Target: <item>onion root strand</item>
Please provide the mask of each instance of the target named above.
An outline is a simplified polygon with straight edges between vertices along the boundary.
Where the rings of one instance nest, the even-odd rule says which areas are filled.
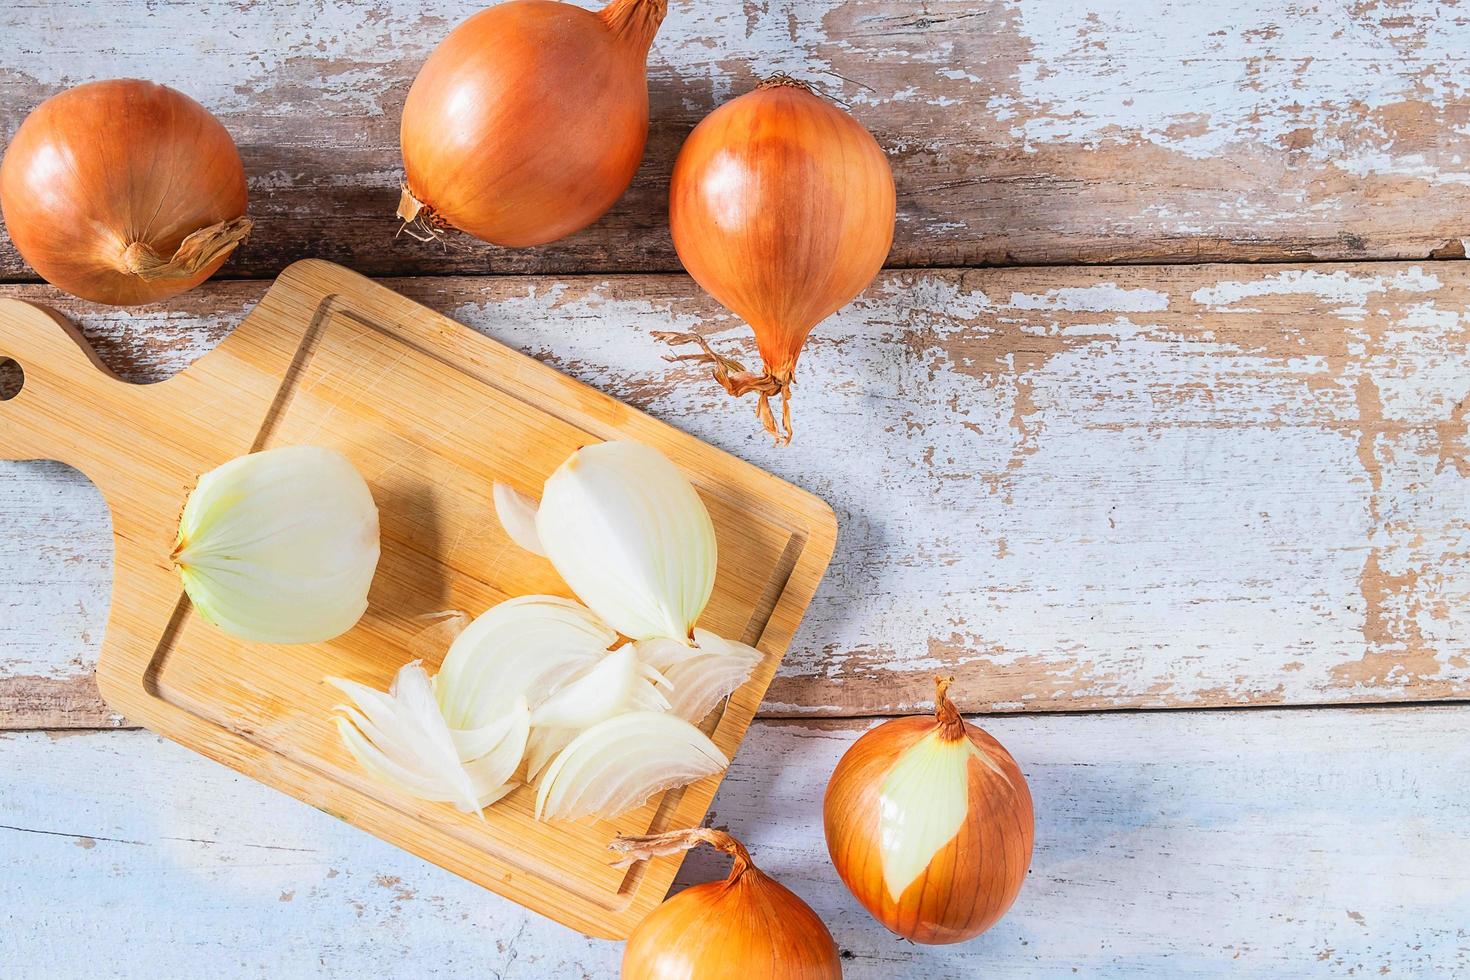
[[[205,268],[229,253],[246,239],[253,224],[250,218],[242,216],[214,224],[194,232],[185,237],[171,257],[164,258],[145,242],[133,242],[122,253],[120,264],[121,269],[149,282],[192,278]]]
[[[620,835],[609,844],[609,848],[620,856],[611,866],[622,869],[641,861],[682,852],[704,843],[734,858],[735,864],[729,877],[733,880],[751,866],[751,859],[743,845],[723,828],[691,828],[649,835]]]
[[[766,430],[776,441],[777,445],[789,445],[793,436],[790,406],[790,390],[793,383],[790,377],[780,378],[768,370],[758,373],[749,370],[740,362],[715,352],[704,337],[693,332],[653,331],[654,338],[673,346],[695,344],[702,348],[700,352],[665,356],[665,360],[676,363],[687,361],[711,366],[713,379],[728,393],[734,397],[741,397],[752,392],[757,393],[757,415]],[[779,431],[770,404],[770,397],[779,395],[782,400],[782,423]]]

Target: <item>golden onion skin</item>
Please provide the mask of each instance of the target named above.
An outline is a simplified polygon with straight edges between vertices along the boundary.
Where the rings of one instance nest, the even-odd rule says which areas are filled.
[[[1015,760],[998,741],[976,726],[964,722],[942,693],[940,715],[948,708],[947,720],[919,716],[890,720],[866,733],[845,754],[831,776],[824,800],[824,828],[830,856],[846,886],[871,915],[891,931],[916,943],[945,944],[970,940],[995,924],[1012,905],[1025,879],[1031,859],[1034,836],[1034,816],[1029,789]],[[927,867],[894,899],[885,883],[878,824],[884,784],[901,753],[938,730],[968,740],[995,768],[978,758],[967,759],[969,808],[958,832],[934,853]]]
[[[404,106],[400,134],[408,193],[424,210],[429,225],[447,224],[484,241],[519,248],[555,241],[594,222],[614,204],[630,184],[642,158],[648,127],[648,100],[645,64],[649,48],[666,10],[666,0],[616,0],[600,13],[554,0],[510,0],[484,10],[461,23],[436,48],[415,79]]]
[[[741,371],[709,353],[684,357],[716,364],[715,378],[736,398],[754,390],[762,397],[758,411],[769,432],[776,433],[765,399],[780,394],[784,410],[800,351],[814,326],[856,297],[880,271],[891,247],[895,224],[895,188],[888,160],[873,136],[848,113],[789,78],[780,76],[717,108],[692,131],[677,157],[670,184],[670,226],[674,245],[684,267],[702,287],[753,327],[764,371]],[[697,343],[697,335],[665,335],[671,343]]]
[[[85,300],[114,305],[134,305],[162,300],[190,289],[214,274],[248,231],[246,178],[238,149],[223,125],[204,107],[179,91],[146,80],[120,79],[83,84],[55,95],[38,106],[20,126],[0,163],[0,205],[9,234],[19,253],[48,283]],[[217,228],[183,263],[173,261],[185,238]]]
[[[728,879],[695,885],[661,903],[633,932],[625,948],[621,972],[623,980],[841,980],[840,954],[825,924],[801,898],[756,868],[738,842],[719,830],[695,830],[630,840],[686,837],[683,848],[701,840],[735,856]]]
[[[789,380],[809,330],[859,294],[879,272],[892,244],[895,217],[895,191],[888,160],[870,133],[845,111],[799,85],[768,84],[722,105],[699,123],[680,150],[670,184],[670,224],[674,244],[683,265],[699,284],[753,327],[764,364],[774,376]]]

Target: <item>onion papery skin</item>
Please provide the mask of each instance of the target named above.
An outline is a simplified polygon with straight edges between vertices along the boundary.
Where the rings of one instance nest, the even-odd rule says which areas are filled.
[[[936,850],[923,871],[894,899],[885,879],[880,821],[886,779],[903,753],[937,731],[934,717],[912,717],[890,720],[865,734],[843,756],[830,779],[824,802],[824,825],[829,854],[842,879],[861,904],[888,930],[920,944],[948,944],[974,938],[998,921],[1015,900],[1029,869],[1034,835],[1034,817],[1029,790],[1016,762],[999,742],[977,727],[963,722],[963,737],[984,757],[971,756],[966,763],[968,810],[956,834]]]
[[[423,217],[430,226],[450,225],[477,238],[503,246],[521,247],[548,243],[587,226],[608,210],[629,186],[642,158],[648,127],[648,99],[645,64],[650,44],[666,11],[666,0],[617,0],[599,13],[554,0],[513,0],[486,9],[464,21],[435,49],[412,85],[404,107],[400,136],[406,175],[405,199],[399,213],[406,222]]]
[[[694,129],[679,152],[670,183],[670,221],[673,243],[686,270],[704,289],[753,327],[765,371],[759,376],[732,362],[716,363],[716,377],[733,394],[787,395],[801,349],[813,327],[857,296],[879,272],[891,248],[895,219],[895,189],[888,160],[870,133],[846,112],[792,80],[780,76],[716,109]],[[666,337],[677,343],[691,342],[687,334]]]
[[[627,943],[622,961],[621,980],[841,980],[840,954],[825,924],[801,898],[754,866],[741,849],[727,880],[694,885],[665,901],[639,924]]]
[[[216,272],[248,231],[246,178],[238,150],[226,129],[203,106],[176,90],[146,81],[124,79],[87,83],[43,101],[21,124],[0,162],[0,205],[10,237],[23,257],[48,283],[85,300],[114,305],[130,305],[158,301],[191,289]]]

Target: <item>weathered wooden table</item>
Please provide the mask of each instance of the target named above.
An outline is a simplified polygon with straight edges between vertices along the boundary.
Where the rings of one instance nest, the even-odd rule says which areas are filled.
[[[167,305],[120,313],[58,296],[0,242],[0,294],[51,303],[77,320],[109,365],[132,381],[167,378],[225,336],[290,260],[315,255],[344,263],[830,499],[843,527],[836,558],[714,810],[831,925],[851,976],[1465,975],[1470,969],[1470,712],[1454,702],[1470,696],[1470,282],[1462,238],[1470,233],[1470,10],[1433,0],[1306,5],[1179,0],[1169,3],[674,2],[651,59],[652,140],[634,190],[594,228],[541,250],[437,249],[395,235],[398,108],[426,51],[475,4],[386,0],[275,3],[24,0],[0,11],[0,129],[6,137],[43,96],[86,79],[132,75],[174,84],[210,106],[238,138],[249,173],[257,232],[216,281]],[[62,465],[0,463],[0,728],[0,975],[21,977],[322,976],[608,977],[621,948],[578,936],[147,733],[107,710],[91,678],[111,585],[109,522],[97,491]],[[901,206],[890,271],[817,333],[800,368],[795,445],[773,450],[750,417],[690,370],[662,363],[650,329],[705,329],[732,346],[749,335],[681,274],[665,229],[665,183],[681,138],[710,108],[776,70],[811,79],[847,103],[892,155]],[[918,948],[890,938],[843,891],[824,854],[817,814],[826,776],[842,751],[875,717],[924,709],[935,670],[954,671],[959,700],[1020,759],[1037,802],[1037,850],[1029,881],[1012,913],[984,938],[956,947]],[[694,856],[682,881],[719,874],[718,860]]]

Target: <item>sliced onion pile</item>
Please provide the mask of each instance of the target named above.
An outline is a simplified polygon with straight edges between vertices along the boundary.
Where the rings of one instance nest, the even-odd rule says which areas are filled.
[[[327,678],[351,698],[354,704],[339,706],[344,715],[335,719],[343,741],[364,769],[384,782],[414,797],[451,803],[464,812],[476,812],[505,795],[512,788],[510,780],[521,760],[529,730],[529,715],[523,698],[513,709],[485,726],[473,730],[450,729],[436,700],[428,673],[415,661],[402,667],[387,694],[362,684],[338,678]]]
[[[402,668],[387,694],[356,682],[328,678],[352,698],[335,721],[345,744],[363,769],[400,793],[476,812],[523,783],[536,785],[536,815],[541,819],[611,818],[641,805],[654,795],[720,773],[729,761],[697,725],[750,676],[763,657],[753,648],[694,627],[713,590],[716,556],[713,526],[699,496],[680,471],[658,451],[636,442],[611,442],[579,449],[546,481],[540,505],[507,486],[493,488],[497,512],[511,539],[549,558],[580,601],[534,594],[505,600],[471,622],[450,646],[439,674],[431,680],[416,661]]]

